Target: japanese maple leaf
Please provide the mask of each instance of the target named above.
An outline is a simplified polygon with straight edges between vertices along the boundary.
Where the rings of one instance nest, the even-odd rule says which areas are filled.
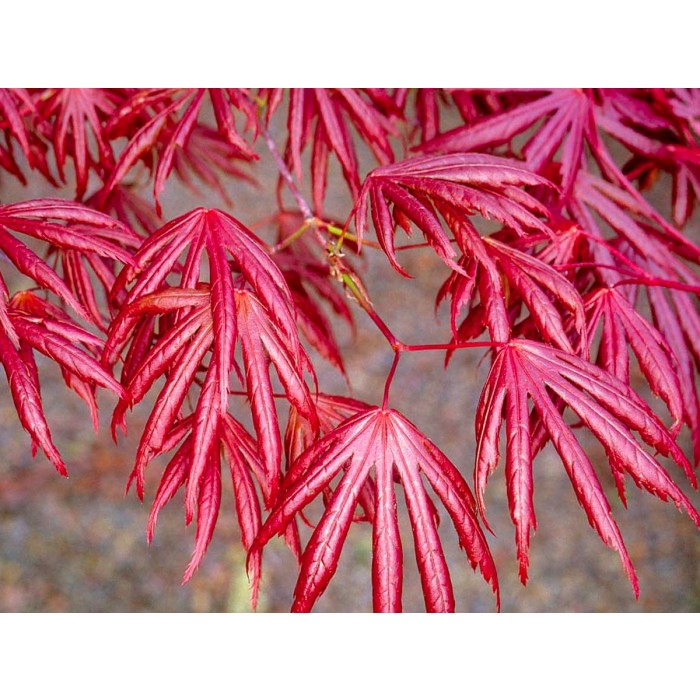
[[[122,281],[136,280],[111,327],[103,358],[107,366],[115,364],[123,347],[131,340],[134,351],[128,358],[128,391],[131,404],[141,400],[156,379],[164,374],[168,377],[144,430],[133,471],[139,495],[143,496],[144,468],[159,451],[168,432],[180,416],[180,408],[196,379],[205,356],[211,354],[195,412],[191,473],[187,497],[188,514],[194,511],[199,481],[217,439],[210,427],[220,422],[227,409],[235,349],[240,343],[244,374],[240,375],[251,404],[254,424],[267,477],[267,505],[274,501],[280,478],[282,446],[269,367],[274,365],[288,400],[316,427],[317,421],[309,390],[303,378],[305,369],[313,373],[311,363],[299,340],[292,297],[284,278],[255,235],[234,219],[218,211],[198,209],[169,223],[149,238],[136,256],[136,267],[125,270]],[[179,269],[182,288],[165,287],[166,278],[178,265],[179,254],[189,247],[185,263]],[[200,261],[206,250],[209,263],[209,284],[201,281]],[[121,424],[126,406],[122,401],[115,412],[113,425]],[[147,317],[164,314],[158,334]],[[241,273],[232,273],[230,262],[235,263]]]
[[[398,262],[395,251],[394,234],[399,225],[409,233],[411,224],[416,225],[443,261],[449,266],[459,271],[459,267],[454,260],[455,252],[438,216],[458,218],[478,214],[487,219],[495,220],[523,235],[529,230],[549,232],[549,227],[539,218],[547,215],[547,209],[533,197],[518,187],[527,186],[552,186],[549,181],[531,172],[516,161],[484,154],[453,154],[445,156],[426,156],[413,158],[373,170],[365,180],[355,208],[355,223],[360,242],[367,227],[367,211],[370,204],[372,217],[378,240],[393,267],[404,276],[408,276]]]
[[[311,173],[314,207],[319,215],[323,210],[330,154],[334,155],[340,164],[344,179],[350,188],[353,197],[357,196],[360,186],[360,166],[349,126],[351,125],[370,149],[380,165],[392,162],[394,158],[389,138],[396,133],[394,126],[372,99],[366,100],[359,90],[347,88],[331,89],[313,88],[290,89],[287,123],[288,135],[286,158],[297,178],[302,179],[301,155],[305,148],[311,143]],[[278,97],[273,94],[269,99],[273,110],[279,103]]]
[[[213,536],[220,509],[222,494],[222,457],[224,457],[230,473],[242,545],[249,554],[248,571],[251,578],[251,605],[256,608],[261,571],[262,555],[260,551],[250,551],[261,526],[261,511],[256,482],[263,491],[266,487],[264,472],[257,444],[244,427],[229,414],[223,414],[220,421],[209,427],[216,436],[216,448],[207,453],[197,499],[196,530],[193,554],[184,574],[183,583],[187,582],[195,572],[205,555]],[[158,517],[161,510],[183,487],[187,488],[191,479],[193,437],[190,432],[195,416],[190,415],[174,426],[163,446],[162,452],[169,452],[186,436],[165,467],[153,501],[148,521],[147,537],[150,544],[153,538]],[[295,554],[299,554],[298,533],[294,527],[288,529]]]
[[[38,129],[51,142],[60,179],[65,182],[65,166],[68,155],[73,159],[76,178],[76,199],[82,199],[87,189],[90,170],[95,170],[104,181],[114,167],[114,155],[105,126],[107,121],[123,101],[123,96],[116,91],[87,88],[83,89],[50,89],[37,94],[35,100],[39,122]],[[95,144],[96,153],[90,153],[91,140]]]
[[[123,390],[90,354],[102,348],[101,341],[71,321],[69,317],[52,304],[24,291],[10,299],[9,291],[0,275],[0,327],[1,361],[7,375],[12,395],[21,423],[60,472],[65,475],[65,466],[54,444],[43,412],[39,387],[39,377],[33,355],[36,350],[60,365],[66,383],[80,395],[90,408],[94,424],[97,420],[97,408],[94,395],[95,386],[103,386],[122,396]],[[132,232],[114,219],[79,204],[51,199],[43,199],[0,206],[0,250],[18,271],[31,279],[42,289],[54,294],[69,308],[85,319],[91,318],[86,303],[40,256],[10,232],[20,233],[48,243],[67,254],[80,252],[89,255],[103,256],[109,260],[131,261],[131,254],[120,245],[133,236]]]
[[[478,404],[476,420],[477,453],[475,471],[476,495],[480,510],[484,512],[484,493],[487,479],[499,462],[499,434],[505,412],[507,442],[506,475],[510,513],[515,526],[517,551],[521,581],[526,582],[530,533],[536,526],[533,498],[533,435],[528,405],[530,400],[545,432],[561,458],[579,502],[592,526],[606,544],[618,552],[636,595],[639,591],[637,577],[595,469],[561,414],[561,404],[569,406],[604,447],[621,497],[624,503],[624,476],[629,474],[637,486],[685,510],[699,528],[700,515],[661,465],[641,447],[633,432],[638,433],[644,443],[680,465],[694,485],[696,480],[688,462],[668,431],[648,406],[627,384],[608,372],[574,355],[535,341],[519,339],[504,345],[495,358]]]
[[[236,152],[237,157],[249,160],[257,158],[246,141],[239,135],[235,121],[235,112],[241,112],[245,117],[248,127],[256,124],[255,107],[243,90],[237,89],[157,89],[140,91],[127,100],[115,114],[107,126],[113,137],[124,135],[129,136],[129,141],[121,154],[105,186],[105,195],[118,185],[140,159],[152,160],[154,148],[158,154],[154,178],[154,195],[157,211],[160,216],[159,197],[173,168],[178,151],[186,149],[191,136],[197,127],[200,113],[207,101],[207,95],[215,117],[219,133]]]
[[[282,274],[268,254],[262,241],[237,220],[221,211],[198,208],[166,224],[148,238],[134,258],[134,264],[126,267],[118,277],[112,295],[118,294],[135,281],[124,303],[128,303],[161,289],[172,272],[179,276],[175,286],[193,289],[202,280],[201,261],[206,251],[211,269],[212,294],[217,301],[216,316],[221,346],[233,344],[234,326],[229,311],[233,290],[233,281],[229,267],[229,256],[245,280],[263,302],[282,332],[289,338],[295,338],[297,334],[291,294]],[[107,346],[107,357],[110,364],[117,363],[118,348],[123,347],[137,319],[134,314],[114,320]],[[187,254],[183,265],[177,261],[185,250]]]
[[[332,578],[364,484],[373,470],[376,509],[374,514],[372,579],[374,611],[397,612],[401,610],[403,555],[398,526],[394,475],[402,485],[413,532],[416,555],[427,611],[448,612],[455,608],[452,586],[429,499],[422,481],[424,475],[448,512],[473,569],[478,568],[498,595],[496,571],[485,538],[477,521],[473,496],[466,483],[452,463],[411,423],[396,410],[371,407],[360,411],[316,442],[298,458],[286,475],[280,500],[264,523],[252,550],[263,546],[326,488],[337,475],[343,474],[304,551],[292,609],[295,613],[309,611]]]
[[[52,359],[61,367],[65,381],[87,402],[95,424],[97,411],[94,395],[95,386],[105,386],[122,396],[123,390],[95,361],[89,353],[101,348],[103,343],[74,323],[56,307],[30,293],[21,293],[11,299],[4,281],[0,275],[0,333],[2,337],[2,360],[21,422],[61,473],[65,473],[65,467],[52,441],[41,405],[38,375],[32,355],[34,349]],[[112,218],[79,204],[50,199],[43,199],[0,206],[0,250],[20,273],[30,278],[42,289],[53,293],[68,307],[85,319],[90,319],[88,305],[80,293],[73,290],[43,259],[10,232],[16,232],[50,243],[53,248],[66,254],[81,253],[103,257],[110,261],[131,262],[131,255],[122,245],[133,239],[134,233]]]
[[[189,579],[201,562],[213,534],[221,499],[220,454],[224,450],[230,466],[244,546],[248,550],[259,527],[260,509],[252,479],[258,482],[264,502],[269,508],[276,498],[281,474],[279,461],[280,441],[272,386],[268,372],[269,365],[274,365],[291,403],[311,427],[317,424],[310,395],[289,344],[269,318],[264,308],[251,291],[235,289],[232,310],[236,315],[237,337],[241,344],[247,391],[259,440],[255,441],[228,412],[228,376],[222,393],[219,365],[223,362],[214,338],[215,319],[211,291],[202,286],[197,290],[171,288],[138,298],[123,310],[126,317],[182,311],[174,324],[165,328],[153,346],[140,354],[138,363],[132,357],[126,398],[120,401],[115,410],[113,425],[121,423],[128,405],[140,402],[158,379],[165,374],[166,381],[155,403],[140,440],[130,481],[135,479],[139,496],[144,497],[144,469],[156,457],[183,441],[164,472],[154,503],[149,528],[150,539],[160,508],[185,484],[185,518],[190,522],[196,513],[197,529],[193,557],[185,573],[185,580]],[[210,359],[192,415],[184,419],[180,412],[209,352]],[[250,560],[255,599],[259,579],[260,561],[258,553]],[[299,553],[299,536],[293,523],[285,532],[293,552]]]
[[[623,91],[606,91],[604,103],[595,117],[599,127],[625,146],[633,155],[621,169],[630,180],[638,180],[641,190],[653,183],[659,171],[669,172],[673,178],[672,197],[672,207],[673,219],[678,226],[683,226],[691,216],[700,190],[700,151],[693,130],[685,120],[675,118],[668,104],[668,115],[653,108],[657,105]]]
[[[620,181],[615,183],[589,173],[580,172],[571,197],[566,206],[572,217],[585,230],[602,240],[606,239],[595,217],[600,217],[614,232],[618,240],[632,247],[639,256],[638,266],[646,267],[646,261],[662,270],[662,275],[667,279],[677,279],[678,267],[682,262],[681,258],[697,263],[700,259],[700,248],[667,222],[658,213],[638,192],[631,190]]]
[[[576,343],[579,353],[587,354],[587,338],[583,300],[575,287],[561,274],[534,256],[493,235],[482,237],[467,221],[450,218],[450,222],[457,233],[461,248],[469,253],[461,258],[462,273],[453,272],[438,293],[437,304],[449,295],[451,299],[451,325],[454,338],[468,340],[481,334],[485,323],[493,340],[505,343],[511,334],[512,319],[520,315],[518,308],[511,310],[514,306],[524,305],[537,332],[548,341],[569,352],[575,352],[566,327],[572,324],[577,333]],[[458,328],[457,323],[461,310],[466,307],[472,308],[463,325]],[[480,296],[480,306],[474,306],[476,292]]]
[[[615,289],[600,288],[586,297],[586,305],[589,337],[595,337],[597,327],[602,326],[601,340],[598,352],[597,364],[626,383],[630,384],[629,351],[634,352],[640,368],[653,392],[663,399],[678,427],[685,416],[684,402],[676,369],[676,360],[669,345],[660,332],[635,309],[628,299]]]
[[[0,248],[21,273],[33,279],[42,288],[54,293],[68,306],[84,318],[104,328],[102,313],[98,307],[93,286],[93,274],[106,291],[112,288],[115,278],[114,262],[128,263],[133,260],[131,252],[142,240],[129,227],[109,216],[81,204],[54,199],[40,199],[0,206]],[[54,255],[61,263],[63,279],[44,260],[11,234],[10,230],[51,244],[48,255]]]
[[[61,475],[67,475],[65,464],[53,442],[43,409],[40,393],[39,374],[33,352],[40,352],[61,367],[66,384],[77,392],[89,407],[95,429],[97,430],[97,407],[94,390],[98,386],[107,388],[119,396],[124,396],[124,389],[100,365],[93,355],[102,348],[102,341],[76,324],[59,308],[28,291],[16,293],[7,305],[2,299],[4,328],[0,328],[0,363],[4,368],[20,422],[32,438],[33,448],[40,447]],[[8,292],[0,277],[0,296],[5,297]]]
[[[692,270],[670,252],[664,267],[638,252],[633,246],[623,240],[613,241],[613,245],[587,233],[588,253],[584,253],[583,260],[590,259],[597,280],[587,295],[587,309],[592,331],[604,321],[597,363],[624,380],[628,378],[627,343],[637,357],[639,365],[653,391],[663,398],[675,420],[674,430],[682,419],[690,427],[696,465],[700,459],[700,405],[695,384],[695,364],[700,358],[700,350],[697,340],[700,330],[700,314],[693,296],[700,283],[700,279]],[[646,311],[638,291],[642,287],[646,289],[654,329],[644,317]],[[590,279],[582,284],[589,287]]]
[[[511,109],[449,131],[420,146],[421,153],[447,153],[479,151],[510,142],[514,137],[525,132],[536,123],[541,122],[522,149],[526,164],[534,172],[543,173],[561,148],[561,189],[565,196],[569,192],[581,167],[585,140],[594,148],[598,148],[598,136],[593,114],[594,103],[586,91],[575,89],[555,89]]]

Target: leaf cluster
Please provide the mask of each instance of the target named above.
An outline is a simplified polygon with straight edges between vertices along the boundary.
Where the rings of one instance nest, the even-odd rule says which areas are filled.
[[[147,526],[150,542],[160,510],[182,490],[186,523],[196,522],[194,552],[183,579],[193,576],[212,540],[222,501],[223,472],[228,470],[255,604],[261,579],[264,547],[281,535],[300,565],[292,610],[309,611],[334,576],[349,528],[365,524],[371,531],[374,610],[401,611],[404,558],[399,518],[405,506],[427,611],[454,611],[454,594],[442,543],[444,522],[452,525],[469,563],[499,595],[498,578],[488,542],[485,500],[486,484],[502,460],[521,581],[528,578],[530,538],[536,527],[533,462],[550,442],[593,529],[616,552],[637,596],[640,586],[601,479],[579,436],[584,428],[602,445],[623,506],[626,481],[684,511],[699,528],[700,515],[665,467],[674,462],[694,489],[700,452],[700,405],[696,377],[700,361],[700,246],[686,233],[700,192],[700,93],[695,90],[518,90],[238,89],[0,89],[0,171],[25,182],[28,169],[55,185],[74,182],[74,201],[51,198],[0,204],[0,264],[22,275],[32,287],[13,293],[0,270],[0,357],[20,423],[62,475],[67,472],[44,415],[35,352],[57,364],[67,385],[85,401],[97,431],[97,387],[118,397],[111,417],[114,440],[133,406],[154,397],[128,481],[143,500],[152,463],[164,461]],[[442,351],[446,360],[486,347],[489,369],[474,418],[476,463],[455,465],[390,399],[395,370],[405,353]],[[378,254],[406,285],[405,260],[419,247],[431,249],[446,268],[435,304],[449,303],[450,333],[409,346],[397,338],[372,304],[372,284],[359,273],[364,256]],[[217,190],[226,204],[244,198],[260,155],[272,157],[279,174],[277,192],[268,193],[275,238],[219,209],[198,208],[165,222],[159,199],[173,176],[189,187]],[[336,319],[352,327],[357,313],[368,315],[395,360],[374,405],[352,398]],[[326,361],[347,379],[349,396],[324,393],[318,361]],[[646,195],[661,174],[670,178],[669,218],[657,210]],[[354,203],[338,220],[327,213],[328,190],[342,185]],[[313,524],[308,510],[320,502],[322,516]],[[417,233],[419,241],[403,246],[397,238]],[[342,182],[328,182],[336,161]],[[443,131],[446,115],[460,125]],[[645,384],[634,381],[637,366]]]

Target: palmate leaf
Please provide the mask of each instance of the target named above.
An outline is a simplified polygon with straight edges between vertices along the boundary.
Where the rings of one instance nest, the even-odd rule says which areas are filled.
[[[302,178],[301,156],[305,148],[311,143],[311,174],[314,209],[319,216],[323,210],[330,154],[334,155],[340,164],[344,178],[354,198],[360,189],[360,167],[350,128],[350,124],[370,149],[380,165],[392,162],[394,157],[389,137],[397,133],[391,121],[377,103],[377,91],[364,91],[370,98],[365,98],[360,90],[347,88],[333,89],[314,88],[310,89],[290,89],[287,123],[288,137],[285,153],[287,162],[298,179]],[[277,108],[281,99],[281,91],[275,90],[268,94],[269,115]],[[385,94],[380,102],[385,106],[396,107]]]
[[[125,345],[131,341],[122,376],[128,396],[117,404],[113,419],[113,430],[123,423],[128,406],[141,402],[157,380],[166,377],[141,436],[130,481],[135,481],[139,497],[143,499],[146,467],[154,458],[183,442],[165,471],[154,505],[153,522],[163,504],[185,483],[185,511],[188,522],[196,517],[195,551],[184,578],[189,578],[198,566],[212,536],[221,499],[220,451],[224,450],[231,466],[244,543],[248,549],[258,528],[260,516],[250,470],[269,509],[276,501],[281,479],[282,444],[270,370],[273,366],[288,401],[309,424],[312,431],[318,431],[318,417],[303,373],[313,368],[298,338],[292,294],[282,274],[253,233],[227,214],[199,209],[165,225],[147,240],[136,256],[135,266],[124,271],[117,285],[124,289],[134,282],[112,324],[103,357],[106,366],[115,365]],[[233,368],[250,403],[256,439],[250,438],[228,413]],[[289,545],[297,555],[301,548],[294,523],[286,531]],[[255,591],[259,577],[259,559],[252,558],[251,571]],[[208,281],[202,281],[202,257],[208,256]],[[183,417],[186,401],[195,407],[188,419]],[[179,274],[182,287],[167,286]],[[233,359],[239,346],[242,367]],[[187,249],[184,265],[178,262],[180,253]]]
[[[373,555],[372,574],[374,611],[397,612],[401,610],[403,556],[398,527],[394,481],[395,475],[403,488],[414,537],[417,561],[427,610],[431,612],[454,611],[454,595],[430,501],[421,479],[425,477],[448,512],[472,567],[478,568],[498,596],[496,571],[487,544],[476,517],[474,498],[455,466],[411,423],[395,410],[370,407],[359,411],[309,447],[294,463],[285,478],[279,501],[264,524],[253,547],[254,552],[279,533],[342,472],[341,478],[304,551],[292,611],[309,611],[332,578],[363,487],[374,469],[375,509],[373,523]]]
[[[34,350],[44,354],[60,366],[67,385],[75,390],[87,404],[91,413],[93,424],[97,424],[96,386],[103,386],[121,396],[124,391],[109,373],[104,371],[91,355],[101,349],[103,342],[78,326],[59,308],[29,292],[18,293],[11,300],[5,282],[0,276],[0,329],[3,364],[21,423],[30,434],[35,445],[41,447],[60,473],[65,474],[65,466],[52,441],[41,403],[38,371],[33,356]],[[51,199],[44,199],[0,206],[0,250],[20,273],[32,279],[40,288],[56,295],[69,308],[86,320],[91,319],[86,303],[43,259],[10,232],[17,232],[46,242],[68,254],[76,252],[105,257],[109,260],[131,261],[131,255],[121,246],[135,234],[113,219],[79,204]]]
[[[597,364],[628,385],[630,381],[629,358],[628,350],[632,351],[636,357],[640,368],[653,392],[664,400],[678,427],[685,416],[684,403],[676,368],[676,361],[668,344],[659,331],[634,309],[633,305],[617,290],[601,288],[586,297],[586,307],[589,337],[595,337],[597,327],[602,326],[601,340],[598,352]]]
[[[256,124],[255,107],[244,91],[239,89],[157,89],[140,91],[129,98],[114,115],[107,126],[112,137],[127,136],[129,141],[120,156],[105,186],[105,197],[112,191],[141,159],[152,161],[155,152],[157,152],[153,191],[157,212],[161,213],[159,199],[167,179],[175,164],[178,151],[186,149],[191,136],[197,130],[199,117],[208,97],[216,120],[219,133],[234,150],[238,158],[249,160],[258,158],[249,145],[238,133],[234,116],[236,112],[243,113],[248,127]]]
[[[169,333],[176,336],[184,327],[187,341],[193,332],[188,324],[191,314],[202,312],[201,327],[185,352],[188,358],[176,363],[157,406],[162,405],[163,411],[152,414],[139,450],[135,472],[139,494],[143,494],[143,469],[174,420],[204,356],[212,348],[212,358],[200,401],[203,410],[223,413],[228,400],[229,384],[236,344],[240,341],[255,425],[273,494],[280,471],[282,449],[268,369],[270,362],[274,364],[290,401],[315,425],[316,420],[312,402],[301,375],[311,364],[298,338],[291,293],[281,273],[255,235],[234,219],[218,211],[198,209],[170,222],[149,238],[136,256],[136,268],[126,268],[119,281],[124,284],[136,280],[126,299],[125,305],[112,324],[103,359],[108,366],[114,365],[137,324],[144,316],[175,312],[174,327]],[[190,248],[180,274],[182,289],[162,289],[180,254],[186,248]],[[139,342],[139,359],[131,358],[132,381],[137,381],[143,369],[132,369],[149,362],[151,341],[144,339]],[[193,288],[200,283],[200,262],[205,250],[209,261],[210,285],[205,292]],[[229,266],[229,253],[241,272],[235,281]],[[170,370],[170,364],[156,365],[161,374]],[[118,411],[114,416],[117,424],[124,412]],[[192,490],[188,508],[193,506],[194,494]],[[203,440],[209,434],[201,428]],[[190,308],[190,316],[183,315]]]
[[[117,91],[87,88],[81,89],[51,89],[38,93],[34,98],[39,122],[37,127],[40,133],[51,142],[60,180],[65,182],[65,166],[68,155],[73,159],[76,178],[76,199],[82,199],[87,189],[89,173],[93,169],[104,181],[114,167],[114,156],[105,125],[108,119],[123,101],[124,96]],[[91,139],[96,144],[96,154],[90,152]]]
[[[251,473],[259,485],[264,503],[269,507],[275,502],[281,476],[279,458],[281,450],[277,417],[268,368],[273,363],[294,409],[312,426],[317,424],[311,397],[288,344],[271,321],[251,291],[235,290],[233,303],[246,377],[245,386],[251,403],[258,441],[253,440],[228,412],[228,378],[222,395],[219,366],[223,361],[216,346],[213,298],[210,289],[203,287],[197,290],[169,289],[141,297],[125,308],[125,315],[161,314],[180,310],[182,314],[141,358],[130,373],[126,398],[118,403],[112,424],[122,423],[127,406],[141,401],[159,377],[167,377],[144,429],[136,454],[136,462],[130,481],[135,479],[139,496],[144,497],[144,470],[151,460],[184,440],[165,471],[155,498],[148,532],[151,537],[159,509],[185,484],[185,510],[188,523],[196,513],[197,525],[194,554],[185,574],[185,580],[189,579],[199,564],[212,537],[221,498],[220,453],[224,450],[232,472],[239,520],[247,550],[259,526],[259,507]],[[210,358],[193,415],[182,419],[181,410],[208,352]],[[287,540],[295,554],[299,552],[298,534],[293,524],[287,531]],[[255,592],[259,576],[259,559],[253,559],[252,572]]]
[[[519,188],[525,186],[552,186],[549,181],[533,173],[516,161],[484,154],[454,154],[446,156],[429,156],[412,158],[373,170],[365,180],[356,205],[355,221],[360,243],[367,228],[367,214],[369,204],[378,240],[393,267],[404,276],[408,276],[398,262],[395,251],[394,234],[399,225],[409,232],[411,224],[416,225],[439,256],[448,266],[459,271],[461,267],[454,261],[455,251],[438,215],[453,219],[478,214],[485,218],[497,221],[523,235],[528,231],[551,232],[542,220],[549,212],[539,201]]]
[[[559,402],[570,407],[604,447],[621,496],[625,474],[630,475],[637,486],[686,511],[696,525],[700,528],[700,515],[656,459],[643,450],[632,431],[638,433],[644,443],[680,465],[694,484],[694,476],[687,460],[668,431],[643,400],[625,383],[606,371],[578,357],[544,344],[528,340],[513,340],[499,351],[495,358],[477,408],[476,426],[477,448],[475,472],[476,494],[480,510],[484,512],[484,493],[488,477],[499,462],[499,432],[505,414],[507,439],[506,474],[510,512],[516,531],[517,552],[521,579],[526,582],[530,533],[536,526],[533,498],[532,461],[535,453],[528,405],[530,400],[545,432],[561,458],[580,504],[588,516],[589,522],[606,544],[618,552],[636,595],[639,591],[636,574],[596,472],[569,425],[562,418]]]
[[[15,294],[6,306],[2,300],[4,321],[12,331],[0,328],[0,362],[5,370],[13,399],[21,424],[31,436],[34,448],[40,447],[61,475],[67,475],[66,467],[54,443],[45,417],[40,394],[39,375],[33,352],[39,352],[55,362],[62,370],[66,384],[77,392],[86,403],[91,412],[93,425],[97,431],[97,409],[95,390],[97,386],[107,388],[118,396],[123,396],[125,392],[118,382],[102,368],[93,355],[101,349],[104,342],[71,321],[61,309],[27,291]]]
[[[565,195],[569,192],[581,167],[585,140],[594,148],[598,148],[598,137],[593,114],[594,104],[589,94],[582,90],[572,89],[554,89],[513,108],[440,135],[419,147],[420,152],[427,154],[479,151],[510,142],[514,137],[526,131],[540,120],[544,120],[529,139],[523,149],[526,164],[534,172],[543,173],[563,143],[561,157],[561,189]]]
[[[632,247],[640,257],[639,266],[646,267],[645,260],[662,270],[662,275],[668,279],[677,279],[678,267],[683,258],[697,264],[700,260],[700,247],[673,227],[636,191],[627,186],[618,177],[616,183],[586,172],[580,172],[571,196],[566,205],[571,217],[585,230],[601,239],[605,238],[595,217],[600,217],[615,233],[618,240]]]
[[[107,215],[81,204],[55,199],[40,199],[0,206],[0,248],[20,272],[34,280],[40,287],[57,295],[65,304],[82,317],[101,327],[105,327],[103,314],[98,307],[90,272],[94,275],[106,291],[112,288],[115,279],[114,262],[132,263],[132,253],[142,240],[128,226]],[[35,252],[11,235],[10,230],[49,243],[49,256],[56,255],[58,267],[62,268],[63,279]]]
[[[678,226],[683,226],[691,216],[700,190],[700,154],[692,116],[692,97],[690,91],[678,91],[674,97],[669,98],[665,91],[657,90],[642,93],[626,90],[605,90],[603,94],[603,102],[596,114],[596,121],[601,129],[624,145],[633,155],[623,167],[623,171],[630,180],[638,180],[641,190],[652,184],[660,171],[669,172],[673,178],[672,197],[672,207],[673,219]]]

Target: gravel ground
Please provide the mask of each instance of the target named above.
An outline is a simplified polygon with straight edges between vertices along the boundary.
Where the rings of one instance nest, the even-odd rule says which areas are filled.
[[[205,561],[189,585],[179,584],[191,552],[194,528],[185,529],[181,500],[170,504],[161,516],[154,544],[147,546],[144,529],[158,473],[152,469],[145,505],[123,491],[147,408],[142,406],[130,416],[130,434],[116,446],[109,439],[108,420],[112,399],[103,393],[101,432],[94,436],[85,407],[64,387],[56,369],[44,362],[41,367],[44,402],[54,437],[69,466],[70,479],[61,479],[42,456],[31,460],[28,435],[21,430],[4,382],[0,391],[0,611],[247,611],[248,589],[231,494],[226,492],[215,536]],[[601,543],[579,507],[563,468],[549,447],[538,458],[535,465],[535,501],[539,528],[532,542],[530,580],[526,588],[518,582],[513,529],[508,513],[502,464],[492,478],[487,495],[487,511],[495,536],[488,535],[501,580],[503,612],[615,611],[620,612],[688,612],[700,610],[700,537],[690,520],[672,507],[630,487],[628,511],[617,500],[602,449],[592,441],[584,442],[603,479],[640,580],[641,597],[636,601],[616,554]],[[470,477],[474,455],[474,412],[486,370],[478,350],[456,358],[444,372],[441,353],[417,353],[403,358],[392,391],[392,405],[406,413]],[[364,279],[382,317],[405,342],[441,342],[448,329],[443,313],[434,324],[433,297],[444,278],[444,268],[432,253],[412,253],[405,263],[417,279],[405,284],[389,271],[384,259],[368,249]],[[365,523],[352,527],[337,574],[315,609],[322,612],[371,611],[371,531]],[[340,328],[355,397],[377,403],[393,356],[373,326],[359,317],[356,336]],[[441,525],[459,612],[493,612],[494,600],[488,585],[471,571],[446,518]],[[266,551],[259,611],[288,611],[297,571],[290,554],[275,542]],[[406,566],[403,607],[411,612],[423,610],[421,590],[411,551],[411,534],[403,511],[401,520]],[[239,187],[233,214],[248,224],[269,214],[264,192]],[[213,196],[194,196],[169,183],[165,208],[168,219],[197,205],[222,206]],[[56,194],[40,181],[26,190],[5,178],[0,189],[3,202]],[[319,361],[320,387],[327,392],[344,392],[343,379]],[[342,196],[328,208],[341,216],[347,209]],[[700,508],[697,493],[689,495]],[[645,387],[637,376],[637,389]]]

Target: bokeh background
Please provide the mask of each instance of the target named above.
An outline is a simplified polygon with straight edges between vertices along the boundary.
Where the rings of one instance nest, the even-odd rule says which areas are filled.
[[[108,427],[113,398],[102,392],[101,432],[95,436],[84,404],[63,385],[58,369],[40,360],[44,404],[54,438],[69,468],[70,479],[61,478],[42,456],[31,459],[29,436],[21,429],[5,381],[0,382],[0,611],[108,612],[250,611],[249,593],[230,487],[226,489],[215,535],[202,566],[188,585],[179,585],[193,546],[194,526],[185,529],[181,498],[177,498],[162,511],[153,545],[147,546],[145,532],[149,508],[159,477],[158,468],[150,468],[145,502],[140,504],[134,493],[123,494],[140,433],[154,396],[129,415],[129,435],[113,444]],[[508,512],[503,465],[492,476],[487,493],[487,513],[495,535],[487,536],[499,571],[503,611],[554,612],[690,612],[700,610],[700,534],[686,515],[629,485],[627,511],[618,500],[602,448],[581,433],[581,438],[599,471],[640,580],[641,596],[637,602],[616,554],[600,541],[578,505],[565,471],[549,446],[535,462],[535,504],[539,528],[532,540],[530,580],[526,588],[518,581],[513,528]],[[487,368],[481,351],[461,351],[445,371],[442,352],[414,353],[403,357],[392,389],[391,402],[433,439],[471,481],[474,456],[474,413]],[[381,253],[366,248],[358,267],[379,313],[405,343],[445,342],[450,327],[443,311],[434,311],[435,294],[446,275],[444,266],[430,250],[410,251],[401,259],[416,279],[407,281],[396,276]],[[225,179],[232,207],[210,191],[193,193],[171,178],[163,198],[165,218],[170,219],[197,206],[222,207],[272,241],[272,229],[254,225],[274,212],[276,173],[261,141],[255,173],[259,187]],[[352,526],[336,575],[315,609],[320,612],[371,612],[371,529],[366,523]],[[383,338],[356,308],[356,333],[338,325],[353,396],[374,403],[380,400],[384,381],[393,357]],[[489,586],[471,570],[446,517],[440,527],[454,584],[458,612],[489,612],[495,609]],[[297,565],[282,544],[275,541],[265,550],[259,612],[281,612],[290,609]],[[423,611],[422,593],[412,552],[410,530],[404,512],[401,521],[405,562],[404,607],[406,611]],[[56,189],[34,176],[25,188],[4,175],[0,181],[0,202],[57,195]],[[342,221],[350,209],[349,201],[333,165],[328,213]],[[317,359],[321,390],[342,393],[348,390],[339,373]],[[661,178],[651,197],[664,214],[670,184]],[[1,271],[16,290],[26,283],[0,259]],[[700,503],[677,468],[673,474],[698,508]],[[657,406],[637,371],[634,386]],[[692,221],[686,232],[697,239],[698,225]],[[70,183],[57,196],[72,197]],[[681,433],[681,445],[688,449],[688,435]]]

